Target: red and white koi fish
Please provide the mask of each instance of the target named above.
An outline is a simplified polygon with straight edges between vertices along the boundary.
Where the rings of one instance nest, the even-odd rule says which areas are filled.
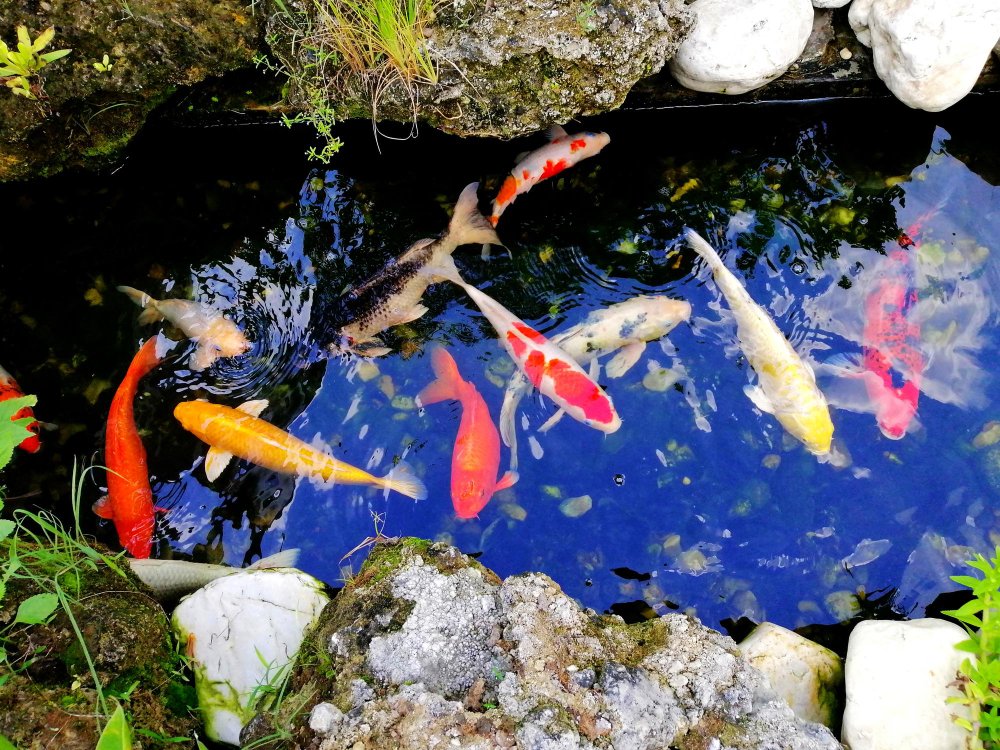
[[[609,134],[602,132],[583,132],[570,135],[560,126],[554,124],[548,131],[549,143],[542,147],[528,154],[518,162],[502,184],[494,202],[490,221],[495,227],[504,210],[520,195],[531,189],[534,185],[559,173],[582,160],[597,154],[610,142]]]
[[[251,348],[251,344],[238,326],[219,311],[205,304],[187,300],[174,299],[156,300],[139,290],[126,286],[117,286],[118,290],[130,297],[143,311],[138,318],[140,325],[165,319],[179,328],[184,335],[196,343],[197,347],[189,362],[190,370],[199,371],[211,365],[216,359],[241,355]]]
[[[0,401],[24,397],[25,395],[13,377],[0,366]],[[33,434],[20,442],[18,447],[29,453],[36,453],[42,445],[38,436],[39,426],[38,420],[34,420],[25,427]],[[14,413],[11,419],[16,420],[27,418],[34,418],[33,408],[29,406],[25,406]]]
[[[640,295],[592,312],[581,322],[551,337],[550,341],[560,347],[582,367],[590,365],[601,355],[615,352],[604,367],[608,378],[620,378],[638,361],[646,347],[646,343],[664,337],[681,322],[690,319],[691,307],[689,302],[665,297]],[[511,468],[517,469],[517,440],[514,422],[516,410],[521,400],[531,389],[521,371],[516,371],[509,380],[500,414],[499,425],[503,441],[511,450]],[[564,413],[559,411],[538,429],[544,433],[555,424]]]
[[[477,183],[470,183],[461,193],[446,231],[436,239],[421,239],[414,243],[400,256],[391,260],[384,268],[344,295],[342,302],[351,319],[340,331],[342,341],[331,345],[332,350],[348,351],[370,357],[380,356],[390,351],[376,336],[388,328],[418,319],[428,311],[421,301],[422,295],[435,279],[426,272],[428,268],[440,263],[443,258],[452,254],[457,247],[466,244],[501,244],[495,231],[478,209]]]
[[[498,481],[497,476],[500,460],[500,437],[485,401],[474,385],[462,379],[455,360],[445,349],[438,347],[431,351],[432,367],[437,378],[418,393],[417,402],[422,406],[446,400],[458,400],[462,406],[462,416],[453,451],[451,481],[451,494],[456,516],[465,519],[474,518],[486,505],[496,491],[513,486],[518,478],[517,472],[508,471]]]
[[[113,398],[109,411],[105,441],[105,461],[107,468],[108,494],[94,505],[94,510],[100,517],[113,520],[121,543],[135,558],[146,558],[150,555],[154,526],[154,507],[147,466],[147,457],[134,420],[134,401],[140,380],[162,361],[156,351],[157,337],[153,336],[141,347],[133,359]]]
[[[495,300],[463,280],[452,259],[448,257],[432,271],[439,277],[451,281],[465,290],[497,332],[501,343],[532,385],[574,419],[607,434],[613,433],[621,427],[621,420],[609,396],[565,351],[521,320]]]
[[[914,422],[917,413],[921,380],[927,362],[922,350],[920,325],[908,315],[918,301],[913,279],[913,264],[912,249],[917,245],[911,237],[917,226],[899,235],[898,247],[888,252],[885,260],[876,270],[877,278],[864,303],[865,317],[861,358],[860,363],[847,355],[836,355],[826,362],[847,376],[857,376],[862,378],[880,430],[889,439],[901,439]]]
[[[176,405],[174,415],[182,427],[210,446],[205,462],[206,477],[211,481],[217,478],[234,456],[241,458],[274,471],[331,483],[369,485],[398,492],[414,499],[424,499],[427,493],[423,483],[410,473],[405,464],[399,464],[386,477],[377,477],[326,454],[258,416],[269,405],[265,399],[245,403],[236,408],[200,401],[186,401]]]

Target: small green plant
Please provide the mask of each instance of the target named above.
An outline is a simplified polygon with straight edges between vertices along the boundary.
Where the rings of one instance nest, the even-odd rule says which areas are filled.
[[[111,62],[108,54],[104,54],[102,61],[96,61],[91,64],[98,72],[110,72],[115,64]]]
[[[973,718],[957,717],[955,722],[973,733],[973,748],[1000,749],[1000,545],[990,561],[977,552],[975,559],[965,563],[981,573],[983,577],[967,576],[953,576],[952,580],[971,589],[974,598],[958,609],[942,612],[962,622],[969,634],[969,638],[957,644],[956,648],[973,656],[964,660],[959,668],[958,684],[965,695],[950,699],[950,702],[968,707]]]
[[[24,407],[33,407],[37,401],[36,397],[29,395],[0,401],[0,471],[12,460],[14,449],[25,439],[31,436],[28,426],[34,421],[33,417],[26,417],[14,419],[14,415]]]
[[[62,49],[42,54],[39,53],[54,39],[55,31],[53,26],[43,31],[32,41],[26,25],[17,25],[16,32],[18,40],[16,51],[9,48],[4,42],[0,40],[0,76],[15,95],[35,100],[43,97],[40,72],[43,67],[69,54],[72,49]]]
[[[597,25],[595,21],[596,9],[595,0],[585,0],[581,4],[581,10],[577,13],[576,20],[580,27],[585,33],[589,33],[597,29]]]

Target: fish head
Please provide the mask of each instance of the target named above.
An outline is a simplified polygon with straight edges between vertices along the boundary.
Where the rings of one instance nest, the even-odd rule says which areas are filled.
[[[803,443],[809,452],[815,455],[824,455],[830,453],[834,428],[829,413],[829,408],[824,404],[803,411],[785,412],[778,415],[778,420],[786,430]]]
[[[218,352],[218,356],[225,357],[237,356],[245,353],[251,348],[251,344],[241,329],[229,319],[220,317],[211,328],[206,338]]]
[[[453,504],[457,517],[464,519],[470,519],[476,517],[489,501],[492,495],[492,489],[484,486],[483,482],[476,478],[465,478],[455,483],[452,488],[452,494]]]
[[[660,296],[652,297],[638,297],[637,314],[634,320],[632,338],[643,341],[653,341],[667,334],[675,328],[679,323],[690,319],[691,313],[691,304],[685,300],[681,300]]]
[[[901,388],[884,387],[876,393],[872,394],[877,423],[882,434],[889,439],[898,440],[904,437],[909,429],[914,423],[919,396],[919,390],[913,381],[906,381]]]
[[[575,156],[580,159],[589,157],[597,154],[606,146],[610,143],[610,136],[604,132],[588,132],[577,136],[573,136],[573,141],[578,142],[581,138],[585,143],[579,150],[575,151]]]

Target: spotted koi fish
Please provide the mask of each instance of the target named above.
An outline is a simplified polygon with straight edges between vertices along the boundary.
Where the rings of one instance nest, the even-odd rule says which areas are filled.
[[[432,365],[436,378],[417,395],[418,404],[425,405],[447,400],[458,400],[462,406],[462,415],[453,451],[451,479],[451,497],[457,517],[466,519],[475,518],[487,504],[495,492],[513,486],[519,477],[516,471],[508,471],[498,481],[497,476],[500,460],[500,438],[484,398],[471,382],[463,380],[453,357],[444,348],[438,347],[431,351]]]
[[[822,457],[830,457],[833,433],[833,427],[826,398],[817,386],[812,368],[800,358],[766,311],[752,299],[742,284],[726,267],[715,249],[693,230],[687,229],[686,240],[707,263],[737,322],[737,337],[742,350],[758,378],[758,385],[744,387],[745,394],[761,411],[774,415],[782,426],[812,453]]]
[[[597,154],[610,142],[609,134],[602,132],[583,132],[570,135],[560,126],[554,124],[548,131],[549,143],[527,155],[517,163],[503,183],[494,201],[490,221],[495,227],[503,211],[520,195],[530,190],[535,184],[554,176],[582,160]]]
[[[877,279],[865,299],[865,318],[860,362],[849,355],[836,355],[826,362],[842,375],[862,378],[880,430],[885,437],[895,440],[902,439],[916,419],[922,377],[927,361],[922,351],[921,327],[908,316],[918,300],[913,281],[913,261],[912,250],[917,244],[911,237],[920,228],[916,225],[900,235],[898,241],[899,247],[888,252],[885,261],[876,269]]]
[[[25,395],[13,377],[0,366],[0,402],[15,398],[20,398]],[[18,447],[29,453],[37,453],[42,445],[38,436],[39,428],[38,421],[34,420],[25,426],[32,434],[19,443]],[[16,420],[27,418],[34,418],[33,408],[29,406],[25,406],[14,413],[11,419]]]
[[[428,311],[420,301],[428,286],[437,280],[426,269],[441,262],[442,257],[450,256],[457,247],[466,244],[501,244],[494,230],[479,210],[477,195],[478,183],[472,183],[462,190],[447,229],[438,239],[421,239],[414,243],[400,256],[390,261],[384,268],[345,294],[342,303],[351,322],[340,329],[340,340],[331,345],[332,350],[374,357],[386,354],[391,350],[383,345],[377,335],[388,328],[418,319]]]
[[[501,343],[532,385],[552,400],[572,418],[607,434],[613,433],[621,427],[621,420],[610,398],[571,356],[486,294],[465,282],[461,277],[452,259],[448,257],[445,263],[435,268],[435,273],[461,287],[472,299],[497,332]]]
[[[134,420],[134,401],[140,380],[162,362],[156,351],[156,336],[145,342],[136,354],[114,396],[109,411],[105,440],[105,460],[107,468],[108,494],[94,505],[94,511],[99,516],[113,521],[121,543],[135,558],[148,558],[151,550],[154,527],[154,507],[147,466],[147,456]]]

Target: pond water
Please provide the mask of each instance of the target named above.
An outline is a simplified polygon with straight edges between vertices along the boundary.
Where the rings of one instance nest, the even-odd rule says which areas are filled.
[[[147,450],[158,515],[155,555],[243,564],[284,547],[301,547],[300,567],[335,586],[360,567],[370,535],[412,535],[450,541],[502,575],[543,570],[586,606],[639,618],[673,609],[690,610],[711,626],[743,617],[794,626],[839,622],[875,601],[916,617],[943,590],[966,556],[999,543],[1000,383],[993,375],[998,343],[996,287],[1000,265],[1000,159],[993,120],[973,99],[935,116],[891,103],[863,102],[616,114],[567,127],[607,131],[612,139],[605,151],[519,197],[496,227],[506,246],[484,261],[477,245],[455,251],[463,276],[544,334],[557,333],[598,309],[642,293],[689,300],[693,317],[648,347],[623,377],[600,376],[624,423],[608,437],[569,418],[538,434],[555,407],[535,394],[522,400],[517,419],[520,481],[498,493],[474,520],[456,519],[450,498],[451,455],[461,412],[455,401],[414,409],[413,397],[433,379],[429,350],[445,344],[497,416],[513,366],[491,327],[464,293],[447,282],[430,287],[426,315],[383,336],[394,353],[365,363],[327,354],[342,319],[338,297],[416,241],[440,233],[463,186],[477,180],[484,211],[519,152],[541,146],[542,136],[507,143],[422,133],[416,141],[373,140],[368,126],[345,126],[346,149],[321,169],[301,157],[304,135],[272,127],[233,129],[149,129],[115,172],[0,187],[5,227],[0,260],[0,362],[40,401],[35,414],[51,424],[39,454],[20,454],[4,476],[13,507],[38,504],[65,512],[73,457],[102,464],[104,424],[112,396],[140,342],[162,328],[137,323],[137,308],[114,287],[125,283],[159,297],[195,298],[227,311],[254,343],[249,353],[193,372],[186,340],[141,384],[134,412]],[[743,395],[753,375],[738,346],[734,321],[706,267],[681,239],[684,226],[704,234],[807,361],[828,397],[843,467],[820,462]],[[228,405],[266,397],[266,419],[381,477],[402,457],[430,489],[426,501],[355,485],[321,486],[239,461],[212,484],[204,475],[205,446],[174,421],[173,405],[197,397]],[[919,383],[918,412],[899,441],[882,434],[864,375],[844,362],[859,361],[872,333],[868,301],[887,280],[904,285],[919,373],[896,363],[893,385]],[[115,529],[87,513],[87,530],[115,547]],[[103,493],[104,473],[98,469],[84,489],[86,507]]]

